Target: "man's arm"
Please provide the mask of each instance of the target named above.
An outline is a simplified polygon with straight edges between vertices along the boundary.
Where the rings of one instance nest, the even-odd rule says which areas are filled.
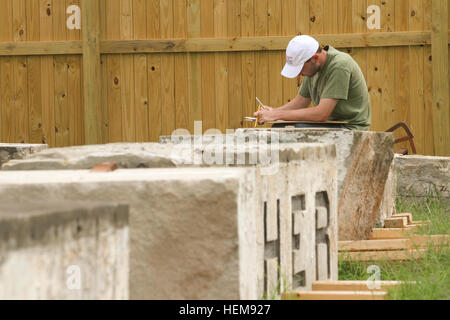
[[[298,94],[296,97],[286,104],[276,109],[281,110],[295,110],[305,108],[309,106],[311,102],[311,98],[306,98]]]
[[[323,122],[327,121],[329,117],[333,111],[338,101],[337,99],[327,99],[325,98],[320,100],[320,102],[318,106],[311,108],[305,108],[293,110],[291,109],[281,109],[281,108],[270,110],[263,110],[258,112],[259,122],[260,123],[270,122],[279,120],[292,121],[312,121]]]

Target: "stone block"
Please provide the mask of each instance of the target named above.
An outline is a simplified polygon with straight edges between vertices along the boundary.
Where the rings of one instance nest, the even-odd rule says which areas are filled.
[[[128,233],[128,206],[119,204],[95,202],[65,201],[39,201],[49,197],[35,190],[36,201],[28,202],[18,202],[25,197],[1,196],[0,207],[0,299],[128,299],[129,244]]]
[[[143,169],[117,170],[113,172],[93,172],[85,170],[69,171],[4,171],[0,176],[0,202],[18,202],[33,203],[38,200],[87,200],[114,201],[130,204],[130,253],[129,298],[134,299],[256,299],[256,241],[254,208],[255,176],[251,169],[227,168],[187,169]],[[110,245],[115,246],[111,237],[103,241],[111,241]],[[92,223],[86,225],[84,229],[96,226]],[[127,277],[126,272],[116,276]],[[105,253],[104,260],[110,259]]]
[[[407,197],[433,197],[440,196],[446,198],[450,197],[450,157],[442,157],[415,155],[396,155],[394,159],[394,173],[396,177],[396,191],[398,196]]]
[[[22,159],[28,155],[37,152],[44,150],[48,147],[46,144],[18,144],[0,143],[0,168],[5,163],[10,160],[17,159]]]
[[[214,167],[219,166],[232,166],[254,168],[254,176],[257,192],[253,211],[256,218],[257,254],[256,270],[257,282],[257,291],[252,297],[272,296],[278,294],[271,291],[274,286],[282,290],[292,286],[297,289],[310,290],[313,281],[318,280],[317,263],[326,264],[319,270],[326,270],[327,279],[337,280],[337,206],[336,157],[334,145],[318,144],[285,144],[278,146],[274,144],[266,145],[269,149],[250,143],[246,145],[238,144],[210,144],[188,145],[132,144],[121,151],[117,144],[103,146],[102,153],[110,153],[109,161],[120,160],[120,155],[127,153],[129,159],[135,159],[134,164],[143,162],[142,155],[147,157],[146,167],[154,167],[160,165],[148,159],[147,153],[160,156],[159,151],[164,149],[164,155],[169,162],[179,167],[192,166]],[[65,162],[78,169],[88,168],[97,163],[98,159],[93,160],[93,152],[99,148],[86,146],[75,150],[60,150],[52,155],[51,150],[45,153],[45,157],[61,164]],[[316,253],[318,244],[328,249],[327,259],[318,260]],[[276,159],[271,169],[261,163],[261,153],[268,153],[270,160]],[[33,168],[39,168],[41,159],[37,155],[28,161],[34,161]],[[122,166],[131,167],[134,163],[122,161]],[[207,161],[206,154],[217,161]],[[15,163],[12,169],[17,169],[21,162]],[[320,212],[316,218],[316,205]],[[117,158],[113,158],[113,153],[117,153]]]
[[[160,136],[160,143],[208,144],[221,143],[225,141],[238,141],[268,144],[277,143],[332,143],[336,144],[338,199],[339,240],[354,240],[369,239],[371,230],[376,223],[384,218],[380,214],[380,207],[391,163],[394,155],[393,150],[394,139],[392,133],[382,132],[353,131],[341,129],[311,129],[288,128],[284,129],[238,129],[233,135],[227,135],[223,138],[214,135],[182,136]]]
[[[59,170],[90,169],[100,163],[111,162],[115,162],[119,168],[152,168],[150,167],[165,168],[176,167],[179,162],[184,161],[171,154],[173,148],[165,145],[160,145],[156,148],[154,143],[113,143],[102,145],[90,145],[60,148],[50,148],[25,156],[19,160],[11,160],[2,166],[2,170]]]

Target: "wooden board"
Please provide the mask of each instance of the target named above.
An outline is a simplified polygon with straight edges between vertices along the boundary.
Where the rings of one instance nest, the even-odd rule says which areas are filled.
[[[374,292],[366,291],[309,291],[305,292],[287,292],[282,295],[282,300],[385,300],[387,293],[384,291],[378,291]]]
[[[385,291],[386,289],[395,287],[403,283],[399,281],[377,281],[377,283],[380,287],[380,289],[377,288],[371,289],[368,287],[368,283],[372,283],[369,281],[359,281],[342,280],[338,281],[314,281],[312,284],[312,290],[315,291]]]
[[[349,251],[381,251],[404,250],[410,250],[418,248],[425,248],[430,245],[437,246],[448,245],[449,243],[450,236],[446,235],[435,235],[431,236],[412,236],[408,238],[402,239],[376,240],[343,241],[339,241],[338,245],[338,249],[340,252]]]
[[[404,261],[414,259],[418,259],[422,257],[426,251],[426,249],[421,249],[417,250],[405,250],[383,251],[379,251],[347,252],[341,252],[340,254],[345,260],[358,261],[381,261],[385,260],[394,261]]]

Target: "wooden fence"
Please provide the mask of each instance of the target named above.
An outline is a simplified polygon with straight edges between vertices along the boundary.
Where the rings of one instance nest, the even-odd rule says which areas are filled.
[[[222,131],[242,127],[242,117],[251,115],[256,108],[255,95],[271,106],[279,106],[295,96],[298,89],[295,80],[284,79],[280,74],[285,60],[284,49],[291,38],[300,33],[313,35],[323,44],[329,44],[352,55],[359,64],[367,80],[372,104],[372,130],[383,131],[400,121],[408,122],[414,134],[418,153],[430,155],[450,155],[449,64],[448,0],[0,0],[0,142],[48,143],[51,147],[124,141],[156,141],[160,135],[167,135],[177,128],[185,128],[193,132],[195,120],[203,120],[203,129],[216,128]],[[71,4],[81,6],[82,30],[69,30],[65,22],[70,15],[66,11]],[[373,15],[366,12],[370,4],[381,7],[381,29],[368,30],[367,21]]]

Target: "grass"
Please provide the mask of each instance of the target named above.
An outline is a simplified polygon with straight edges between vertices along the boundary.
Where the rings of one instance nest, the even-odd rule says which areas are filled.
[[[349,261],[344,255],[340,255],[338,268],[339,272],[339,280],[368,280],[374,274],[367,272],[370,265],[377,265],[379,272],[380,280],[415,281],[415,284],[405,284],[388,290],[390,299],[399,300],[431,300],[450,299],[450,250],[448,245],[444,245],[437,248],[430,246],[426,248],[426,252],[421,259],[411,259],[403,262],[391,261],[362,262],[354,261]],[[450,203],[449,199],[440,197],[434,198],[431,197],[422,199],[398,199],[396,206],[397,212],[401,213],[408,212],[412,213],[414,221],[421,220],[430,220],[431,224],[417,229],[414,234],[426,235],[437,234],[450,234]]]

